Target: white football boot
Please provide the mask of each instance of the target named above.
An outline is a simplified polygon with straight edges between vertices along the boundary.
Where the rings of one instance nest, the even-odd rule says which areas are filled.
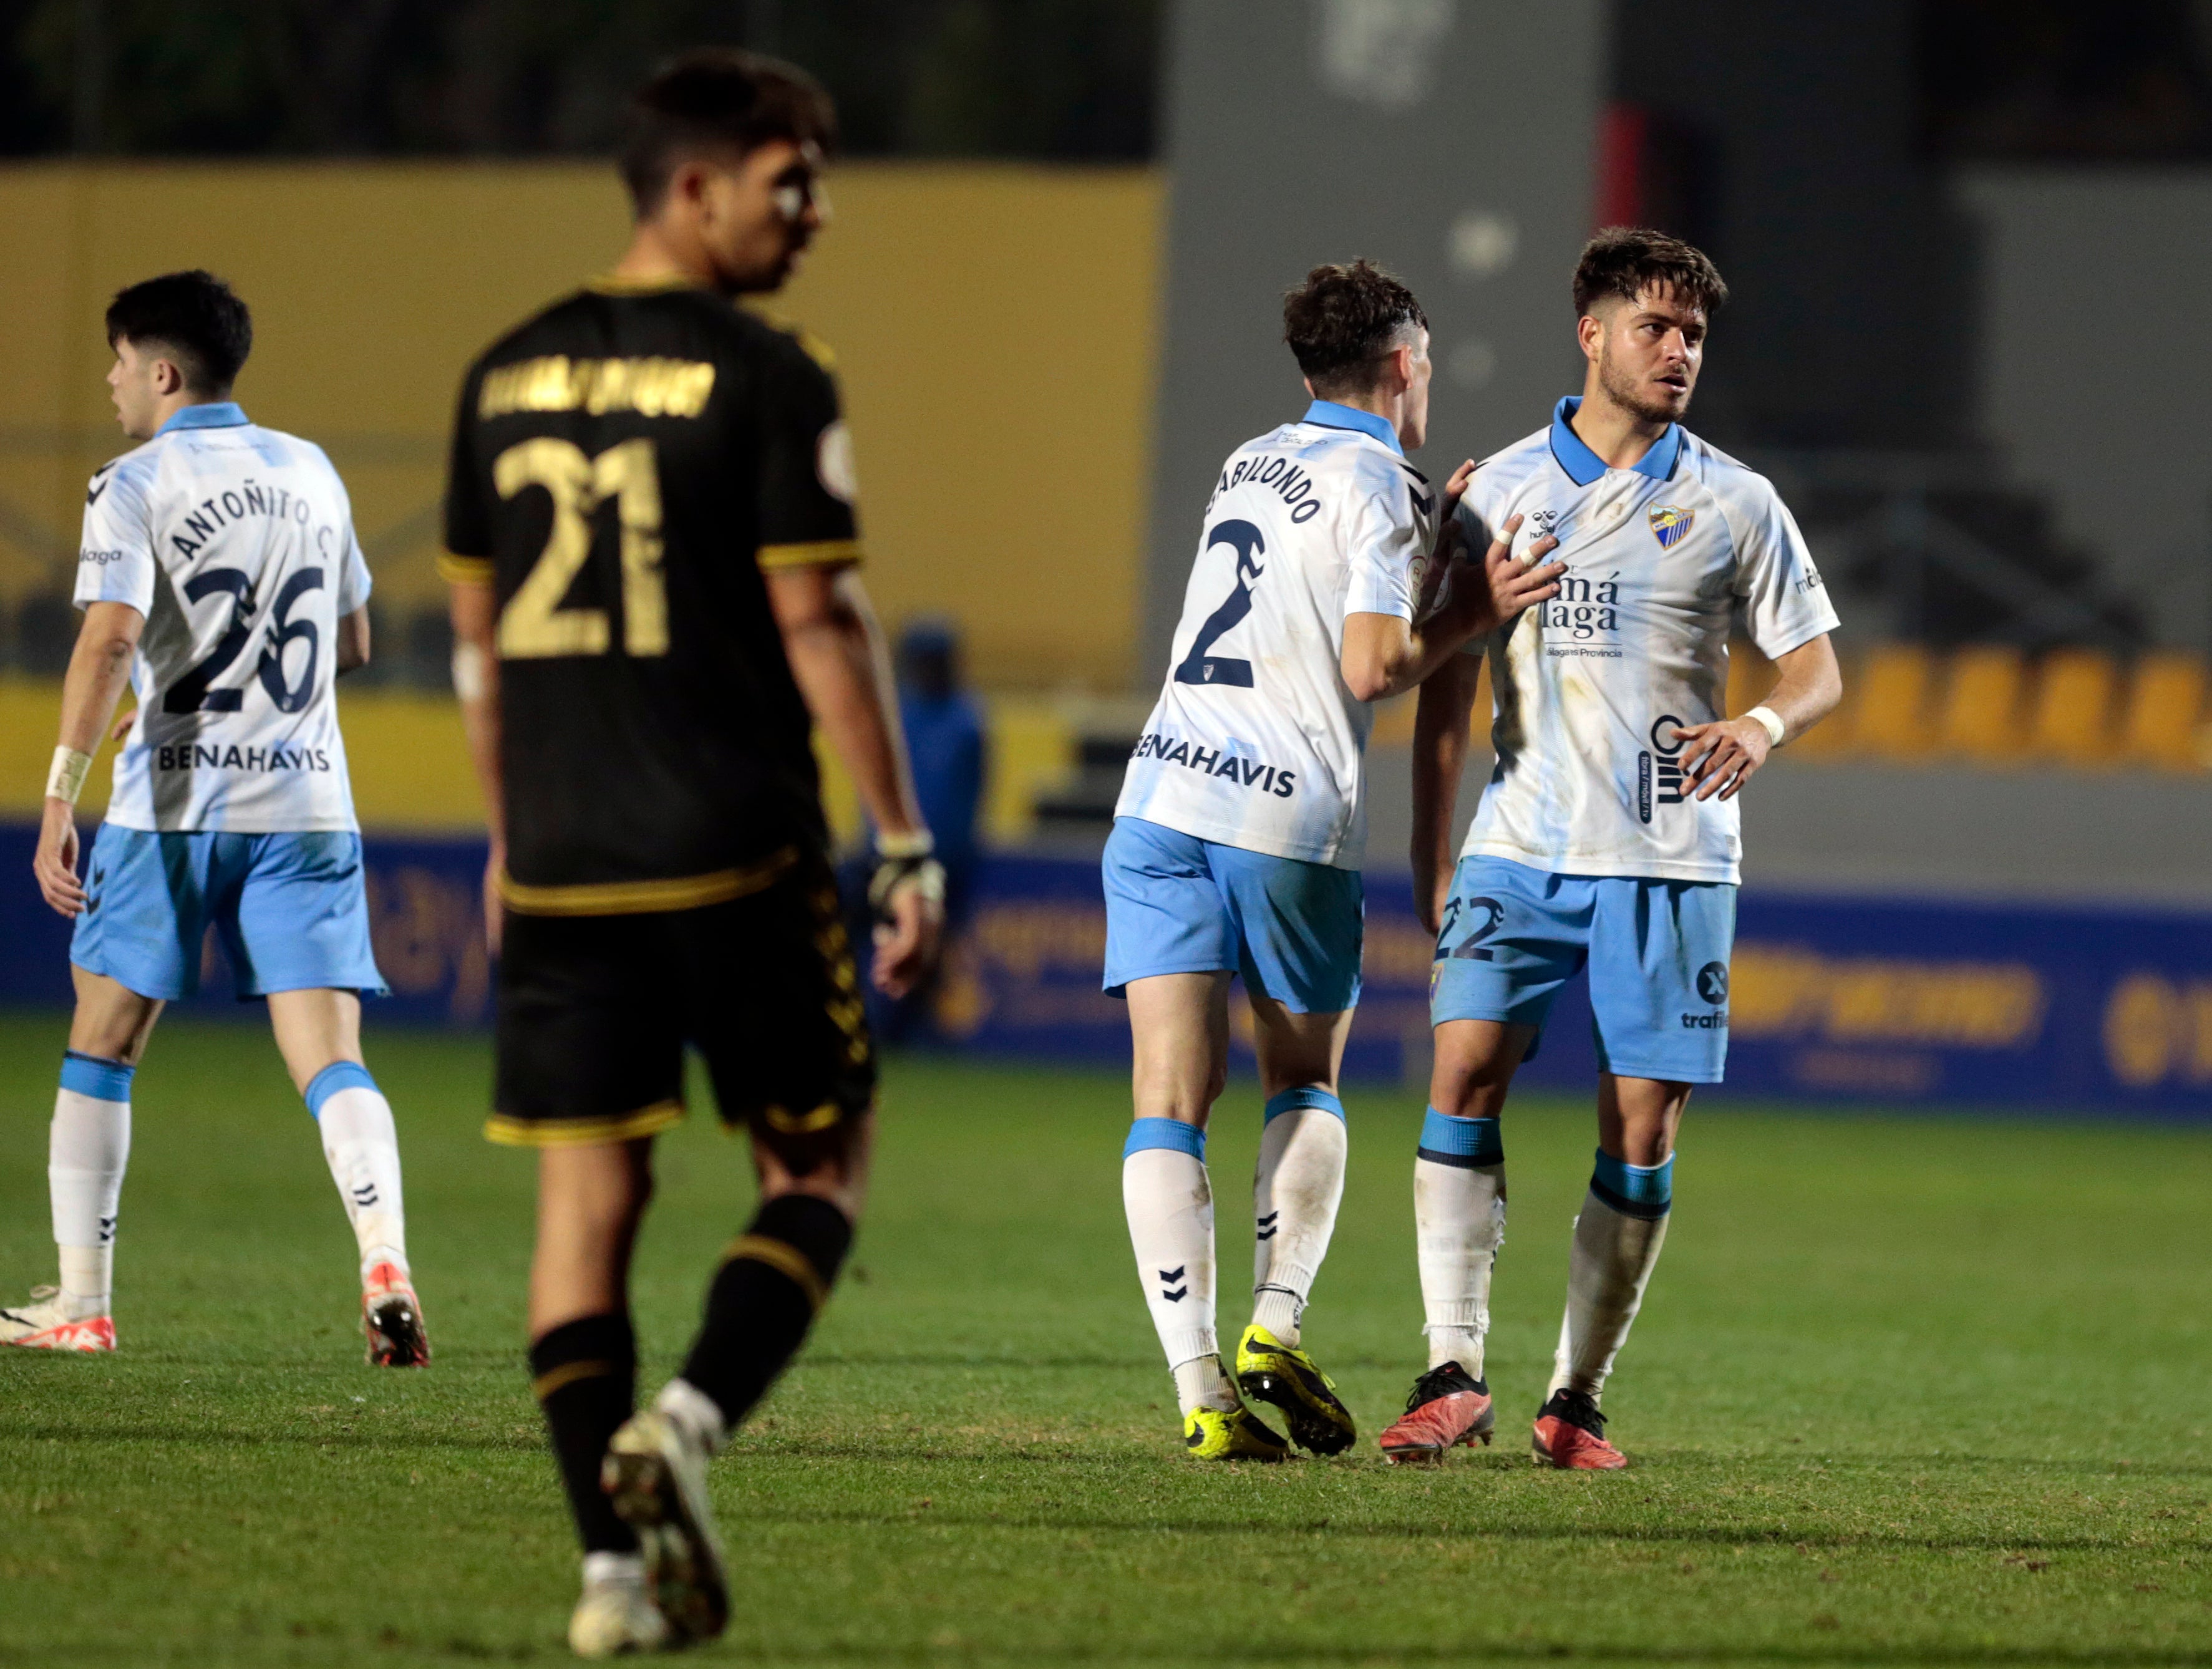
[[[664,1650],[670,1644],[670,1628],[647,1591],[641,1561],[628,1557],[620,1562],[629,1568],[609,1574],[592,1570],[592,1561],[615,1562],[611,1556],[594,1555],[586,1563],[586,1575],[582,1593],[572,1614],[568,1636],[572,1650],[580,1658],[598,1659]]]
[[[612,1436],[603,1467],[602,1483],[618,1515],[636,1532],[645,1561],[647,1590],[678,1643],[710,1640],[721,1633],[728,1619],[729,1600],[720,1545],[713,1523],[707,1483],[709,1451],[706,1444],[656,1408],[635,1413]]]
[[[104,1314],[88,1318],[70,1315],[56,1286],[44,1285],[33,1288],[29,1303],[0,1310],[0,1345],[85,1352],[112,1352],[116,1348],[116,1334],[112,1317]]]

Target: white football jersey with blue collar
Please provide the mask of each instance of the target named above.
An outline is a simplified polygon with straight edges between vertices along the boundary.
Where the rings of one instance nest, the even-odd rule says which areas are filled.
[[[146,618],[131,672],[137,717],[116,758],[107,822],[153,831],[289,832],[356,828],[334,692],[338,620],[367,602],[371,583],[342,482],[319,446],[251,423],[237,405],[227,402],[185,407],[152,440],[96,471],[88,486],[74,601],[126,603]]]
[[[1748,636],[1766,656],[1778,657],[1835,629],[1838,621],[1796,525],[1769,481],[1675,425],[1633,469],[1607,469],[1575,434],[1569,421],[1580,401],[1562,399],[1549,427],[1482,462],[1457,512],[1472,550],[1480,553],[1516,513],[1516,555],[1547,533],[1561,542],[1550,559],[1567,564],[1559,598],[1525,612],[1509,630],[1468,647],[1491,655],[1496,765],[1462,854],[1498,856],[1556,874],[1735,883],[1741,869],[1740,810],[1736,803],[1687,797],[1677,728],[1724,718],[1732,605],[1741,598]]]
[[[1365,611],[1413,618],[1436,528],[1437,489],[1404,458],[1389,423],[1370,414],[1316,400],[1304,418],[1251,441],[1230,456],[1211,496],[1163,691],[1133,755],[1115,812],[1246,850],[1355,871],[1363,863],[1365,835],[1364,746],[1372,724],[1372,706],[1352,697],[1339,671],[1346,616]]]

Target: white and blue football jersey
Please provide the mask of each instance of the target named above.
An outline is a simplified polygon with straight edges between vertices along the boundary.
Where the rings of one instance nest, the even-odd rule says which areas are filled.
[[[1523,517],[1513,546],[1519,555],[1547,533],[1560,540],[1552,560],[1567,564],[1559,598],[1527,611],[1506,631],[1468,647],[1491,654],[1496,766],[1463,849],[1565,875],[1737,882],[1741,852],[1737,803],[1689,798],[1678,728],[1724,718],[1731,611],[1740,600],[1751,641],[1776,658],[1836,628],[1838,621],[1796,525],[1769,481],[1674,425],[1632,469],[1609,469],[1578,439],[1569,422],[1579,400],[1561,400],[1551,425],[1482,463],[1457,511],[1472,550],[1480,554],[1512,516]]]
[[[126,603],[146,617],[131,673],[137,716],[117,757],[106,821],[124,828],[160,831],[288,832],[356,828],[334,689],[337,621],[367,602],[371,583],[342,482],[319,446],[251,423],[235,404],[186,406],[148,442],[96,471],[88,487],[74,601]]]
[[[1143,819],[1209,841],[1266,854],[1357,870],[1364,855],[1364,749],[1372,722],[1372,706],[1352,697],[1339,671],[1346,616],[1364,611],[1413,619],[1435,531],[1436,490],[1405,458],[1386,420],[1319,400],[1303,418],[1246,444],[1229,458],[1211,496],[1163,691],[1132,757],[1115,815]]]

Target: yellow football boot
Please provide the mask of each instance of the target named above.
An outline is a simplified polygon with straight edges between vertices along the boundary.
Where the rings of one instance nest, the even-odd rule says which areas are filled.
[[[1237,1381],[1247,1397],[1278,1406],[1285,1415],[1291,1440],[1316,1454],[1334,1454],[1350,1448],[1357,1439],[1353,1417],[1335,1393],[1333,1383],[1304,1350],[1282,1344],[1268,1330],[1255,1324],[1245,1329],[1237,1352]]]
[[[1289,1454],[1288,1444],[1241,1405],[1227,1411],[1200,1407],[1185,1415],[1185,1438],[1188,1455],[1195,1460],[1279,1461]]]

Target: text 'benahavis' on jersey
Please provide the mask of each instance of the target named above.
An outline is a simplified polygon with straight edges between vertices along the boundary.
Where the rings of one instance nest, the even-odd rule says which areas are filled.
[[[1436,490],[1405,458],[1386,419],[1321,400],[1304,416],[1242,446],[1226,461],[1209,502],[1163,692],[1133,756],[1115,812],[1248,851],[1357,871],[1366,839],[1364,750],[1373,708],[1351,694],[1340,672],[1345,619],[1352,612],[1413,617],[1435,528]]]
[[[1575,434],[1570,421],[1580,401],[1560,401],[1550,426],[1482,462],[1460,507],[1470,549],[1481,552],[1516,513],[1516,555],[1547,534],[1560,541],[1549,560],[1567,565],[1558,597],[1524,613],[1505,632],[1474,646],[1491,653],[1497,762],[1462,853],[1494,855],[1554,874],[1736,883],[1741,853],[1737,802],[1691,798],[1684,777],[1679,728],[1724,718],[1732,609],[1741,601],[1746,633],[1765,655],[1776,658],[1836,628],[1838,621],[1796,524],[1768,480],[1674,425],[1632,469],[1608,469]]]
[[[789,671],[763,571],[859,560],[849,448],[823,349],[763,323],[703,288],[603,281],[556,303],[489,348],[466,376],[456,424],[447,511],[447,577],[495,584],[503,776],[507,807],[507,906],[533,914],[595,914],[692,908],[756,891],[825,837],[807,711]]]
[[[74,601],[125,603],[145,617],[131,677],[138,702],[135,721],[117,757],[106,822],[132,830],[242,833],[352,831],[356,824],[334,695],[338,620],[366,603],[372,582],[352,525],[348,495],[325,454],[313,443],[252,423],[235,403],[187,405],[150,440],[96,472],[88,485]]]

